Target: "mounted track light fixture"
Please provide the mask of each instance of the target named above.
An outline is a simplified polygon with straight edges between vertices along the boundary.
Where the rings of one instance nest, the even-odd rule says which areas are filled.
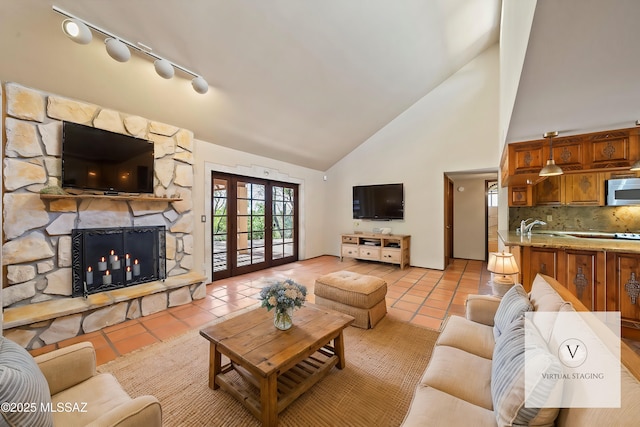
[[[64,33],[73,41],[80,44],[87,44],[91,42],[92,38],[92,34],[88,26],[81,21],[77,19],[65,19],[62,24],[62,28]]]
[[[158,75],[166,79],[172,78],[175,74],[175,70],[177,69],[193,77],[191,82],[194,90],[200,94],[206,94],[209,88],[208,84],[204,78],[198,74],[193,72],[186,68],[172,62],[153,53],[149,47],[141,43],[135,44],[126,40],[69,13],[54,5],[52,8],[57,13],[67,18],[63,21],[62,26],[63,32],[73,41],[80,44],[87,44],[91,42],[92,38],[92,30],[104,36],[107,53],[115,60],[121,62],[127,62],[130,58],[132,49],[154,60],[154,67]]]
[[[543,134],[543,137],[549,139],[549,143],[550,155],[545,166],[540,170],[539,176],[545,176],[543,177],[562,175],[563,171],[559,166],[555,164],[553,157],[553,153],[552,138],[558,136],[557,130],[552,132],[547,132]]]
[[[131,53],[128,47],[121,41],[117,39],[113,38],[109,38],[105,40],[106,50],[110,57],[119,62],[127,62],[131,57]]]

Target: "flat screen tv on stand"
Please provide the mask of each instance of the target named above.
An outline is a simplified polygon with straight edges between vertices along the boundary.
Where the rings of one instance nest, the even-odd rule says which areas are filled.
[[[380,185],[366,185],[353,187],[353,219],[388,220],[399,220],[404,219],[404,195],[403,184],[382,184]]]
[[[149,141],[92,127],[69,122],[63,122],[62,149],[62,187],[84,190],[97,191],[113,195],[121,193],[136,194],[144,193],[151,195],[154,191],[153,183],[154,171],[154,143]]]

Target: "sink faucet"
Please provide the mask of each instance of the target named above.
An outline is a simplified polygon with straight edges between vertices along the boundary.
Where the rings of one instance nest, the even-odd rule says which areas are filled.
[[[519,231],[522,234],[524,234],[525,231],[524,231],[527,224],[527,222],[532,220],[532,218],[527,218],[529,219],[521,220]]]
[[[528,219],[526,220],[521,221],[521,234],[525,234],[526,233],[530,235],[533,227],[536,225],[547,225],[547,223],[541,220],[536,220],[528,224],[526,222],[532,219]]]

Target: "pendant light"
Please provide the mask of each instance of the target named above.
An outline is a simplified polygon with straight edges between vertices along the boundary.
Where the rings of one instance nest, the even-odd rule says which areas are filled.
[[[552,138],[558,136],[557,130],[552,132],[546,132],[542,135],[545,139],[548,138],[549,142],[550,156],[545,166],[540,170],[539,176],[555,176],[563,174],[563,170],[557,165],[555,163],[553,156]]]

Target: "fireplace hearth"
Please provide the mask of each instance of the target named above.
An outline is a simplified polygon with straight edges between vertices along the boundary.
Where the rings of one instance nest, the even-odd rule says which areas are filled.
[[[164,226],[135,227],[91,229],[73,229],[72,234],[72,296],[77,297],[130,286],[166,278],[166,231]]]

